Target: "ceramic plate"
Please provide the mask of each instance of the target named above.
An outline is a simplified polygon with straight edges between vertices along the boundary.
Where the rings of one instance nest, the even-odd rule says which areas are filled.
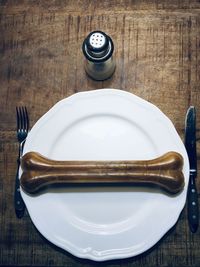
[[[184,161],[185,186],[182,192],[174,196],[166,194],[158,190],[141,187],[115,187],[66,188],[51,190],[36,196],[29,195],[22,191],[22,195],[31,218],[36,227],[44,237],[54,244],[78,257],[100,261],[135,256],[147,250],[160,240],[163,235],[176,223],[185,203],[189,172],[189,165],[187,155],[183,144],[172,123],[158,108],[146,101],[130,93],[115,89],[101,89],[99,90],[77,93],[59,102],[42,117],[33,127],[28,136],[23,152],[36,151],[50,158],[58,160],[117,160],[152,159],[172,150],[182,154]]]

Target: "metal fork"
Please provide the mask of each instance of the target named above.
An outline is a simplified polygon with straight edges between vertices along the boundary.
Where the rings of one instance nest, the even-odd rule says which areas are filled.
[[[15,182],[15,192],[14,197],[15,211],[16,215],[18,218],[22,218],[24,214],[25,208],[25,204],[21,196],[20,189],[19,171],[20,165],[20,159],[22,155],[23,151],[24,144],[26,140],[27,134],[28,136],[29,124],[29,120],[28,113],[26,107],[22,107],[16,107],[17,127],[17,137],[19,144],[19,152],[17,162],[17,170]]]

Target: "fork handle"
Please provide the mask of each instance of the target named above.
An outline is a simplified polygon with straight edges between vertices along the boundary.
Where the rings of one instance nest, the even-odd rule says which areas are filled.
[[[15,211],[17,218],[22,218],[24,214],[25,210],[25,204],[22,198],[20,191],[20,187],[19,172],[20,160],[18,159],[17,165],[18,163],[17,169],[15,181],[15,186],[14,199]]]

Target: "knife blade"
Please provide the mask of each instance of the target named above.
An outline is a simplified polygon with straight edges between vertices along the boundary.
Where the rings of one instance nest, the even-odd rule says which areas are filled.
[[[190,106],[187,111],[186,115],[185,128],[185,145],[187,152],[189,160],[190,167],[189,178],[189,182],[187,196],[187,203],[188,221],[191,232],[195,233],[197,231],[199,223],[199,215],[198,200],[198,196],[195,179],[196,179],[197,175],[197,162],[196,141],[196,110],[194,106]]]

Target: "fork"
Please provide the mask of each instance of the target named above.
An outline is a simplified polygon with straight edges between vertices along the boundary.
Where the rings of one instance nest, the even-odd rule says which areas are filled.
[[[19,169],[20,167],[20,159],[22,155],[23,151],[24,144],[26,140],[27,134],[28,136],[29,124],[29,120],[28,113],[26,107],[22,107],[16,107],[17,127],[17,137],[19,144],[19,150],[17,162],[17,170],[15,182],[15,190],[14,197],[15,211],[16,215],[18,218],[22,218],[24,214],[25,208],[25,204],[22,198],[20,191]]]

